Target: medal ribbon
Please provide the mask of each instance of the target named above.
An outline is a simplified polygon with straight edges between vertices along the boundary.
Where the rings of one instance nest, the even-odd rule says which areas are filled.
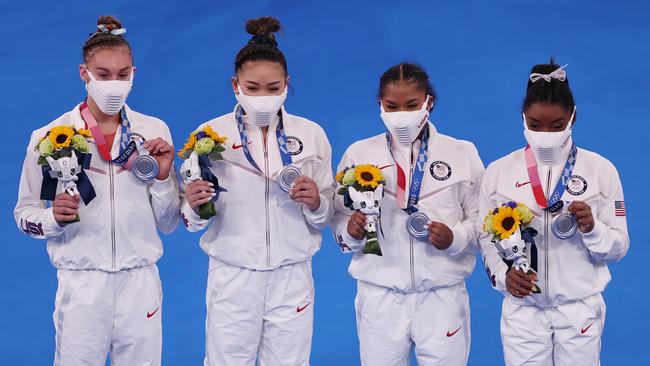
[[[243,119],[243,110],[241,106],[237,106],[235,113],[236,120],[237,122],[243,151],[246,158],[254,168],[264,175],[252,156],[248,144],[248,136]],[[283,125],[283,120],[282,113],[278,113],[279,121],[276,130],[276,140],[277,140],[283,166],[292,165],[292,158],[287,146],[287,139]]]
[[[549,197],[548,202],[545,196],[542,187],[541,181],[538,173],[537,166],[533,152],[529,144],[525,150],[525,156],[528,174],[534,196],[537,203],[542,208],[551,212],[554,212],[558,210],[562,207],[561,198],[566,188],[568,181],[571,176],[576,163],[577,153],[577,148],[575,144],[573,144],[562,174],[553,192]]]
[[[123,167],[130,170],[130,162],[132,158],[136,158],[134,154],[137,150],[137,143],[131,139],[130,124],[124,108],[122,108],[120,112],[122,121],[121,126],[120,152],[116,159],[111,159],[110,147],[108,147],[103,134],[96,120],[88,108],[86,100],[84,101],[80,107],[80,112],[83,120],[90,131],[97,146],[99,153],[103,160],[111,162],[116,165]]]
[[[418,211],[417,205],[419,201],[419,197],[423,181],[425,166],[428,159],[429,127],[426,125],[422,134],[421,143],[410,186],[408,199],[406,208],[402,207],[406,190],[406,181],[404,171],[395,158],[393,153],[391,136],[389,132],[386,132],[386,138],[389,152],[395,163],[397,174],[397,190],[396,194],[398,202],[398,206],[404,210],[408,215]]]

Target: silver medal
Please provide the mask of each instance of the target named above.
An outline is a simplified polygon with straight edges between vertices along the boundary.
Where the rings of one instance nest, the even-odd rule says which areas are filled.
[[[575,217],[568,213],[562,213],[555,217],[552,222],[551,229],[553,233],[557,238],[562,239],[567,239],[573,236],[576,232],[578,225]]]
[[[295,166],[291,165],[287,165],[279,172],[278,176],[277,181],[280,187],[283,191],[288,192],[291,190],[293,184],[298,177],[300,177],[301,173],[300,169]]]
[[[429,229],[428,231],[429,217],[425,214],[418,211],[410,214],[406,222],[406,228],[410,235],[417,239],[424,240],[428,238],[430,234]]]
[[[149,181],[153,179],[158,175],[159,171],[159,165],[156,159],[149,155],[148,151],[143,147],[139,145],[138,150],[139,155],[134,161],[131,170],[136,177],[143,181]]]

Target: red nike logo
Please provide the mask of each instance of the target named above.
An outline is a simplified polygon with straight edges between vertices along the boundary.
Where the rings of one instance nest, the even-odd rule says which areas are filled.
[[[387,165],[385,165],[378,168],[381,170],[395,165],[396,164],[389,164]]]
[[[530,181],[522,183],[518,183],[520,182],[518,180],[515,185],[517,189],[518,188],[522,187],[531,183]]]
[[[460,327],[458,327],[455,331],[451,332],[447,331],[447,335],[445,336],[450,337],[451,337],[455,335],[462,327],[461,325]]]
[[[308,302],[307,304],[302,307],[298,306],[296,309],[296,312],[299,313],[306,309],[310,304],[312,302]]]
[[[231,149],[238,149],[243,147],[243,144],[236,145],[234,142],[231,147],[233,148]],[[248,142],[249,145],[252,142]]]
[[[150,313],[148,311],[147,316],[147,318],[150,318],[154,316],[159,309],[161,307],[157,307],[154,311]]]
[[[589,324],[586,328],[582,328],[581,330],[581,334],[585,334],[593,324],[593,322]]]

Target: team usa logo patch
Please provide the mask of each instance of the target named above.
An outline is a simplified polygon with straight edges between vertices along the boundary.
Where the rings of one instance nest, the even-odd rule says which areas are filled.
[[[442,181],[446,180],[450,178],[452,173],[452,170],[449,164],[443,161],[436,161],[430,164],[430,172],[433,178],[437,180]]]
[[[287,149],[290,155],[296,155],[300,154],[303,150],[303,144],[301,140],[294,136],[287,136],[286,145],[287,143]]]
[[[569,178],[566,189],[570,194],[575,196],[582,195],[586,191],[588,186],[586,180],[582,177],[578,175],[574,175]]]

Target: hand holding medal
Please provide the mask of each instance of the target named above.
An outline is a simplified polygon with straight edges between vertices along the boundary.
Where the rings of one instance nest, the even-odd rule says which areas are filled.
[[[317,210],[320,206],[320,194],[316,183],[309,177],[303,175],[296,177],[290,185],[289,196],[295,201],[303,204],[312,212]]]
[[[168,178],[173,164],[174,156],[174,147],[160,137],[155,139],[145,141],[138,149],[139,155],[134,162],[132,169],[137,176],[139,171],[144,178],[152,177],[160,180],[164,180]],[[147,181],[152,178],[146,179],[140,178]],[[151,158],[155,159],[152,162]]]
[[[573,215],[574,219],[577,223],[577,226],[581,233],[588,233],[592,231],[595,225],[595,223],[591,207],[587,203],[580,201],[573,201],[568,207],[568,211]]]

